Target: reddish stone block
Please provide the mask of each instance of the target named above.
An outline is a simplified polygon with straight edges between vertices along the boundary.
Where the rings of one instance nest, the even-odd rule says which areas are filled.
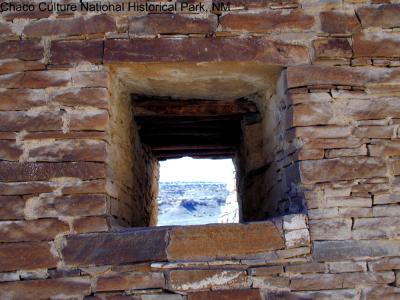
[[[223,15],[220,20],[220,23],[223,31],[240,31],[260,33],[271,32],[280,32],[303,31],[310,29],[314,25],[315,21],[313,16],[303,14],[297,11],[292,11],[291,13],[285,14],[278,12],[267,12],[256,14],[234,14],[232,13]]]
[[[352,57],[352,49],[348,40],[346,39],[335,39],[318,39],[313,41],[313,46],[316,59],[337,59],[346,58],[348,59]]]
[[[11,111],[7,112],[0,112],[0,118],[1,130],[6,131],[18,131],[25,130],[29,131],[56,130],[61,130],[63,125],[62,116],[62,112],[42,112],[38,114],[21,111]]]
[[[36,194],[52,192],[53,190],[52,184],[48,182],[25,182],[5,183],[1,183],[0,181],[0,195],[23,195]]]
[[[355,32],[360,31],[361,26],[355,14],[347,14],[340,12],[330,11],[326,11],[320,13],[322,31],[331,34],[345,35],[349,35]]]
[[[21,219],[25,216],[24,215],[25,200],[22,199],[22,197],[16,196],[0,196],[0,220],[10,220]]]
[[[239,290],[232,290],[210,291],[204,291],[200,292],[188,293],[188,300],[262,300],[259,289],[241,289]]]
[[[204,38],[182,39],[143,39],[121,40],[107,40],[105,43],[105,51],[104,58],[105,62],[149,62],[153,61],[168,62],[177,62],[181,61],[190,62],[235,61],[257,61],[274,65],[285,65],[305,63],[309,61],[308,54],[308,49],[303,46],[274,41],[261,37],[251,37],[249,38]]]
[[[250,255],[283,248],[284,245],[282,237],[274,224],[268,222],[253,224],[240,224],[197,226],[181,228],[173,228],[170,235],[170,242],[167,250],[169,260],[177,261],[182,260],[201,260],[213,258],[228,258],[238,256]]]
[[[312,184],[318,182],[324,182],[355,179],[360,178],[385,177],[387,173],[387,169],[385,161],[379,158],[361,157],[347,157],[331,159],[304,161],[300,162],[300,171],[303,184]]]
[[[69,226],[65,223],[56,219],[41,219],[43,220],[22,221],[0,222],[0,242],[15,242],[38,241],[53,240],[58,234],[67,233],[69,230]]]
[[[152,261],[162,261],[167,259],[166,254],[167,230],[164,228],[150,228],[146,229],[132,229],[121,232],[103,233],[91,234],[68,236],[65,241],[65,245],[61,252],[67,265],[76,265],[80,266],[89,265],[105,265]],[[98,251],[99,248],[103,251]]]
[[[39,60],[43,58],[44,54],[44,49],[42,45],[41,46],[39,41],[29,40],[19,40],[17,41],[5,41],[0,43],[0,59],[9,59],[14,58],[28,61]]]
[[[34,9],[33,11],[12,11],[2,12],[2,14],[3,18],[7,21],[14,21],[14,19],[37,19],[48,18],[52,13],[51,11],[47,10],[39,10],[38,4],[35,4]],[[25,3],[34,4],[34,3],[27,1],[23,0],[25,1],[20,1],[20,3]]]
[[[70,113],[69,117],[70,123],[69,121],[69,126],[70,130],[91,130],[106,131],[109,118],[108,112],[105,110],[97,110],[95,111],[77,111]]]
[[[397,37],[386,34],[377,34],[371,33],[367,34],[363,34],[359,33],[361,34],[357,34],[353,37],[353,41],[354,57],[400,57],[400,42]]]
[[[242,7],[246,9],[253,8],[265,8],[267,7],[275,9],[283,8],[295,8],[299,6],[298,0],[233,0],[229,1],[231,8],[234,7]],[[211,2],[215,5],[218,5],[219,3],[223,3],[227,6],[227,1],[218,0],[214,0]]]
[[[23,243],[10,243],[0,244],[0,271],[2,272],[6,271],[25,270],[31,270],[41,268],[53,268],[57,266],[57,259],[53,255],[51,249],[51,244],[47,242],[27,242]],[[1,287],[0,291],[2,291]]]
[[[0,181],[6,182],[15,181],[34,181],[47,180],[58,177],[72,177],[79,178],[83,180],[105,178],[105,166],[101,163],[86,162],[74,163],[29,163],[7,162],[0,162]]]
[[[129,33],[136,35],[144,35],[167,34],[187,34],[191,33],[196,34],[196,33],[209,34],[215,32],[217,25],[217,15],[211,15],[207,18],[190,18],[182,15],[174,14],[147,14],[149,15],[138,17],[131,17],[129,20]]]
[[[91,294],[91,286],[89,278],[77,277],[75,278],[65,278],[41,280],[30,280],[13,282],[3,283],[0,284],[0,298],[7,299],[58,299],[62,298],[75,299],[81,299],[85,296]]]
[[[102,179],[98,180],[84,181],[77,184],[72,184],[74,185],[66,186],[62,187],[62,191],[63,195],[75,194],[96,193],[106,193],[106,181]]]
[[[15,141],[8,141],[0,140],[0,160],[17,161],[19,160],[19,158],[22,154],[22,149],[18,146],[17,145]]]
[[[102,14],[103,15],[96,15],[85,19],[82,17],[67,19],[62,19],[52,20],[48,19],[35,21],[28,24],[23,30],[23,34],[29,37],[38,37],[56,35],[61,36],[65,36],[89,34],[102,33],[114,31],[116,30],[115,20],[110,16]]]
[[[23,61],[15,59],[11,59],[0,62],[0,75],[10,73],[29,71],[45,70],[45,64],[42,63],[38,61]]]
[[[51,64],[66,64],[84,62],[82,61],[89,62],[95,64],[99,64],[102,62],[103,54],[103,41],[82,40],[84,41],[56,41],[51,43],[50,53],[51,57]]]
[[[108,85],[108,76],[106,72],[78,72],[72,74],[72,80],[74,84],[74,86],[81,87],[107,87]]]
[[[69,106],[73,107],[78,106],[88,106],[100,108],[108,108],[110,99],[107,89],[101,88],[75,88],[73,89],[68,89],[55,92],[51,96],[51,101],[65,106]]]
[[[396,27],[400,27],[400,21],[399,17],[400,11],[400,4],[385,4],[387,5],[374,6],[366,7],[368,6],[358,8],[356,11],[360,19],[363,28],[372,27],[379,27],[383,28],[388,29]]]
[[[96,284],[96,291],[113,291],[133,289],[163,289],[165,286],[165,281],[163,273],[158,273],[151,272],[147,273],[122,273],[118,275],[104,276],[98,277]]]
[[[93,131],[72,131],[68,132],[58,131],[44,131],[42,132],[30,132],[23,136],[24,140],[29,140],[52,139],[60,140],[71,139],[81,139],[102,140],[106,140],[106,134],[105,132]]]
[[[99,217],[96,216],[92,217],[88,217],[75,219],[73,222],[73,230],[78,233],[82,233],[99,232],[108,231],[110,228],[106,217]]]
[[[27,71],[29,72],[14,73],[0,76],[0,88],[28,88],[37,89],[50,87],[54,87],[67,86],[71,79],[69,72],[53,71]]]
[[[38,106],[42,106],[46,105],[45,93],[43,90],[21,89],[8,89],[0,92],[0,97],[2,101],[0,103],[0,110],[27,110],[34,107]]]

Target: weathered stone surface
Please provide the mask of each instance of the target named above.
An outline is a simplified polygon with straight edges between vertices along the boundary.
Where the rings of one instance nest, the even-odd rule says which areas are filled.
[[[242,271],[220,270],[174,270],[169,272],[167,276],[167,285],[168,289],[186,291],[200,289],[219,288],[219,289],[223,288],[248,287],[246,272]]]
[[[34,197],[27,200],[25,213],[29,218],[33,219],[49,217],[68,216],[90,216],[103,215],[107,213],[107,197],[104,195],[70,195],[72,196],[46,197]]]
[[[328,139],[332,138],[344,138],[349,137],[352,133],[351,127],[347,126],[310,126],[306,127],[295,127],[295,136],[305,138],[307,139],[322,138]],[[308,104],[312,106],[314,104]]]
[[[317,59],[335,59],[346,58],[348,59],[352,57],[352,47],[347,39],[342,39],[337,38],[333,39],[318,39],[313,41],[314,54]]]
[[[368,264],[368,268],[372,271],[384,271],[396,269],[400,269],[400,258],[384,258],[374,261],[369,261]]]
[[[16,59],[8,59],[6,60],[0,61],[0,75],[10,73],[29,71],[32,71],[45,70],[45,64],[39,61],[23,61]]]
[[[36,140],[49,139],[61,140],[68,139],[79,139],[102,140],[107,140],[105,132],[97,131],[93,131],[87,130],[89,131],[71,131],[67,132],[59,131],[48,131],[34,132],[30,132],[26,133],[23,137],[24,141]]]
[[[12,141],[8,141],[0,140],[0,158],[1,160],[14,161],[18,161],[20,156],[21,156],[23,151],[22,150],[19,146],[17,146],[16,142]]]
[[[261,267],[253,268],[249,269],[249,275],[254,276],[267,276],[276,275],[284,272],[283,267],[284,266],[276,265],[278,266],[273,266]]]
[[[299,264],[287,265],[285,268],[286,272],[293,273],[326,273],[328,270],[328,266],[322,263],[307,263],[305,264]]]
[[[294,291],[305,290],[313,290],[334,289],[338,289],[342,288],[343,279],[340,275],[332,274],[304,274],[300,277],[295,277],[291,278],[290,289]]]
[[[367,146],[369,147],[368,148],[371,156],[380,156],[378,157],[387,156],[396,156],[400,155],[400,141],[398,140],[392,140],[386,139],[388,140],[376,141]]]
[[[59,104],[72,107],[79,106],[87,106],[101,108],[108,108],[109,102],[109,95],[107,90],[103,88],[72,88],[74,89],[69,89],[58,91],[50,95],[51,101]]]
[[[343,157],[343,158],[303,161],[300,162],[300,172],[303,183],[310,184],[318,182],[322,182],[340,180],[345,180],[361,178],[369,178],[373,177],[386,176],[387,170],[385,163],[382,159],[365,157]]]
[[[170,243],[167,250],[169,260],[203,260],[209,258],[225,258],[244,255],[254,254],[283,248],[283,239],[274,224],[269,222],[263,222],[265,223],[217,225],[197,226],[182,228],[173,228],[170,237]],[[240,243],[236,242],[240,240]]]
[[[288,277],[280,276],[276,276],[272,277],[251,277],[252,287],[254,288],[258,288],[262,290],[288,290],[289,288],[289,283],[290,281]]]
[[[72,130],[95,130],[104,131],[106,130],[109,118],[108,112],[105,110],[100,110],[90,111],[80,110],[78,111],[74,111],[69,114],[69,128]]]
[[[218,24],[217,15],[211,15],[207,18],[197,18],[189,17],[177,14],[149,14],[145,16],[133,17],[129,18],[129,33],[135,35],[144,35],[167,34],[186,34],[190,33],[194,34],[198,33],[209,34],[214,33]]]
[[[97,278],[96,285],[96,291],[112,291],[134,289],[150,289],[165,288],[165,281],[163,273],[158,273],[152,272],[150,273],[122,273],[117,275],[101,276]]]
[[[386,4],[375,7],[377,6],[371,7],[361,7],[356,10],[358,16],[359,16],[363,28],[371,27],[392,28],[396,27],[400,27],[400,21],[398,17],[400,13],[400,4]]]
[[[343,240],[351,238],[352,220],[350,219],[331,219],[327,220],[310,220],[310,234],[312,240]]]
[[[38,41],[30,40],[19,40],[17,41],[5,41],[0,43],[0,59],[9,59],[14,58],[26,61],[35,60],[39,60],[43,58],[44,52],[43,46],[40,45]]]
[[[342,138],[332,139],[328,138],[314,139],[307,141],[303,147],[304,150],[304,148],[309,149],[307,148],[314,149],[337,149],[339,150],[344,148],[353,149],[360,148],[362,145],[367,143],[368,141],[367,139],[363,139],[357,138],[351,136],[347,138]]]
[[[359,23],[355,14],[348,14],[340,12],[330,11],[320,12],[320,14],[322,31],[330,34],[339,35],[349,35],[362,29]]]
[[[25,130],[29,131],[56,130],[61,130],[63,125],[62,118],[62,112],[56,111],[34,112],[12,111],[6,112],[0,111],[0,122],[2,125],[2,130],[7,131],[18,131]]]
[[[66,64],[84,62],[89,62],[94,64],[98,64],[102,62],[103,54],[103,41],[83,40],[85,41],[56,41],[51,43],[50,53],[51,57],[51,64]]]
[[[56,87],[65,86],[69,83],[71,79],[70,75],[66,72],[60,71],[27,71],[29,72],[11,73],[13,74],[0,75],[0,88],[25,88],[40,89],[50,87]]]
[[[61,190],[62,190],[63,195],[76,194],[88,193],[99,194],[105,194],[107,193],[106,188],[106,182],[103,178],[99,180],[81,181],[81,182],[63,186]]]
[[[395,36],[388,34],[365,33],[367,34],[356,34],[353,38],[353,49],[355,57],[400,57],[400,51],[399,49],[400,45],[400,40]]]
[[[0,195],[21,195],[36,194],[52,192],[53,190],[54,185],[52,183],[46,182],[20,182],[10,183],[6,182],[8,183],[0,183]]]
[[[188,300],[262,300],[259,289],[241,289],[239,290],[232,290],[210,291],[206,291],[200,292],[188,293]]]
[[[351,149],[331,149],[326,151],[325,156],[327,158],[347,157],[352,156],[366,156],[368,152],[366,145],[360,146],[362,147]]]
[[[297,8],[299,5],[298,0],[244,0],[232,0],[231,2],[230,0],[231,7],[246,9],[253,8],[265,8],[267,7],[273,9],[274,9]],[[212,3],[217,5],[220,3],[224,3],[223,1],[219,0],[213,0]]]
[[[108,83],[108,73],[106,72],[88,72],[82,71],[84,72],[77,72],[72,74],[72,79],[74,86],[79,87],[89,87],[93,88],[98,87],[107,87]]]
[[[381,138],[385,138],[389,139],[393,137],[395,134],[395,126],[362,126],[355,128],[353,135],[357,137],[368,138],[376,138],[380,139]],[[399,142],[399,146],[400,148],[400,144]]]
[[[314,249],[313,256],[318,261],[332,261],[343,260],[367,257],[397,256],[400,250],[400,241],[394,240],[349,240],[347,241],[318,241],[314,242]]]
[[[110,227],[107,221],[106,217],[99,217],[96,216],[92,217],[87,217],[75,219],[73,222],[73,230],[77,233],[81,233],[100,232],[107,231],[111,228]]]
[[[16,196],[0,196],[0,220],[12,220],[19,219],[23,218],[24,214],[25,200],[22,199],[22,197]]]
[[[104,162],[106,159],[106,144],[104,141],[88,140],[65,140],[61,141],[52,141],[29,145],[28,151],[29,155],[28,161],[55,162],[63,161],[68,162],[90,161],[97,162]]]
[[[302,126],[319,125],[328,124],[332,123],[331,119],[332,120],[334,116],[334,111],[332,105],[324,103],[313,103],[312,105],[308,104],[303,104],[297,105],[293,107],[293,121],[292,126]]]
[[[43,220],[27,221],[16,221],[0,222],[0,242],[13,242],[34,241],[38,241],[53,240],[57,235],[68,232],[69,228],[68,224],[63,222],[56,219],[41,219]]]
[[[390,204],[399,203],[400,201],[400,194],[394,193],[390,193],[392,194],[382,194],[374,195],[374,199],[373,201],[374,205],[386,204]]]
[[[116,29],[115,20],[111,17],[107,15],[101,14],[103,15],[96,15],[85,19],[81,17],[77,18],[50,20],[40,20],[29,23],[23,30],[23,34],[30,37],[37,37],[57,35],[64,36],[88,34],[111,32]]]
[[[365,272],[367,271],[367,267],[366,262],[354,262],[349,261],[345,262],[333,262],[329,263],[329,272],[332,273],[338,273],[357,272]]]
[[[294,230],[303,229],[307,229],[306,219],[306,215],[300,214],[290,214],[292,215],[287,215],[283,217],[283,229],[287,231]]]
[[[67,265],[101,265],[120,264],[136,262],[155,261],[167,260],[166,254],[167,230],[162,228],[155,228],[153,229],[146,229],[128,230],[123,232],[105,233],[90,234],[69,236],[66,239],[65,245],[61,252]],[[102,249],[102,251],[97,251],[97,249]]]
[[[293,248],[308,245],[310,241],[310,237],[308,229],[298,229],[300,230],[295,230],[285,233],[285,242],[286,248]]]
[[[366,299],[377,300],[384,299],[391,300],[397,300],[400,294],[400,288],[393,287],[389,286],[385,286],[383,287],[375,287],[366,289],[365,294]]]
[[[0,23],[0,36],[6,36],[12,34],[12,31],[9,25],[9,24]]]
[[[0,271],[11,271],[23,269],[24,270],[28,270],[42,268],[52,268],[56,267],[57,263],[57,259],[53,255],[51,249],[51,245],[47,242],[27,242],[25,243],[10,243],[0,244]]]
[[[337,196],[335,197],[327,197],[324,206],[329,207],[355,207],[359,208],[366,207],[372,207],[372,200],[370,196],[366,197],[362,197],[342,196]]]
[[[391,283],[395,281],[395,277],[393,272],[382,272],[380,273],[346,273],[342,274],[343,276],[343,288],[352,288],[362,286],[378,284],[387,284]]]
[[[376,217],[387,217],[391,216],[395,217],[400,216],[400,206],[398,205],[385,205],[383,206],[374,206],[373,209],[373,216]]]
[[[268,32],[278,32],[305,31],[312,28],[315,22],[314,17],[310,15],[306,15],[297,11],[293,11],[288,14],[279,12],[267,12],[255,14],[234,14],[236,13],[224,14],[220,19],[220,23],[223,31],[240,31],[261,33]]]
[[[222,61],[257,61],[265,63],[282,65],[297,64],[308,62],[308,51],[304,46],[287,44],[280,42],[275,42],[264,38],[254,37],[252,38],[207,38],[185,39],[133,39],[128,41],[116,40],[107,40],[105,43],[105,51],[104,58],[105,62],[147,62],[151,61],[168,62],[180,62],[178,61],[193,62]]]
[[[43,90],[21,89],[11,89],[0,92],[0,96],[2,100],[0,103],[0,110],[27,110],[33,107],[46,105],[47,102],[45,93]]]
[[[6,162],[0,162],[0,181],[10,182],[11,181],[33,181],[48,180],[57,177],[75,177],[84,180],[103,178],[105,177],[105,169],[104,164],[100,163],[85,162],[77,163],[28,163]]]
[[[396,230],[400,225],[400,217],[376,217],[374,218],[365,218],[355,219],[352,233],[354,239],[364,239],[387,238],[398,238],[400,233]]]
[[[91,293],[90,279],[77,277],[75,278],[49,279],[47,280],[32,280],[4,283],[0,284],[0,297],[4,299],[51,299],[80,298]]]
[[[333,290],[311,291],[291,293],[288,295],[293,295],[297,300],[297,298],[304,299],[322,299],[326,300],[330,299],[334,300],[337,299],[350,300],[359,299],[360,297],[361,291],[352,289],[341,289],[339,290]],[[282,294],[285,296],[286,298],[286,294]]]

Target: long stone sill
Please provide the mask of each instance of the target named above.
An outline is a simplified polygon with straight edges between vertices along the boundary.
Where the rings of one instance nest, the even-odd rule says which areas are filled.
[[[286,217],[268,221],[240,224],[217,224],[186,226],[173,226],[142,228],[131,228],[113,232],[92,233],[66,236],[62,244],[61,253],[65,265],[72,266],[112,265],[143,262],[178,261],[202,261],[236,259],[255,257],[264,253],[285,248],[285,242],[282,225]],[[304,219],[305,215],[292,215],[300,216]]]

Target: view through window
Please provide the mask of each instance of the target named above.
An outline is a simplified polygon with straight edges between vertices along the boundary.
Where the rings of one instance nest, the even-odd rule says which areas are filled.
[[[231,159],[194,159],[189,157],[185,157],[180,159],[171,159],[160,162],[160,174],[158,204],[158,226],[171,225],[192,225],[214,223],[237,223],[239,219],[238,203],[236,194],[235,171],[233,163]]]

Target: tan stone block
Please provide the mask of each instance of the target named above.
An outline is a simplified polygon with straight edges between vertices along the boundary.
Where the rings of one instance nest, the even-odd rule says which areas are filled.
[[[218,288],[242,288],[249,287],[249,284],[247,280],[246,272],[242,271],[220,270],[175,270],[169,272],[167,278],[167,287],[172,290],[185,291],[201,289]]]
[[[310,235],[312,240],[345,240],[351,238],[352,220],[350,219],[330,219],[326,220],[310,220]]]
[[[363,139],[357,138],[351,136],[347,138],[328,139],[323,138],[317,139],[313,139],[309,141],[307,141],[303,147],[309,149],[307,148],[316,149],[340,149],[347,148],[352,149],[361,147],[363,144],[368,142],[368,140],[367,139]]]
[[[313,41],[312,43],[314,50],[314,54],[316,59],[350,59],[352,56],[352,49],[348,40],[346,39],[341,39],[337,38],[335,39],[318,39]]]
[[[285,233],[285,242],[286,248],[292,248],[309,245],[310,241],[310,235],[308,229],[302,229],[298,230],[295,230]]]
[[[69,120],[69,126],[70,130],[92,130],[105,131],[107,127],[109,119],[108,111],[104,110],[77,110],[68,114]]]
[[[369,207],[339,207],[338,210],[339,208],[338,216],[341,217],[355,217],[353,218],[360,217],[358,218],[372,217],[373,211],[373,209]]]
[[[302,138],[309,139],[313,139],[322,138],[329,139],[344,138],[348,137],[352,135],[352,128],[348,126],[310,126],[306,127],[299,127],[295,128],[295,135]],[[313,105],[312,103],[308,105]]]
[[[38,40],[17,40],[15,41],[4,41],[0,43],[0,59],[13,59],[13,58],[25,61],[38,60],[42,59],[44,55],[44,51],[43,47]]]
[[[372,201],[371,197],[353,197],[349,196],[351,197],[327,197],[325,206],[329,207],[372,207]]]
[[[57,266],[57,259],[53,256],[51,248],[51,244],[47,242],[27,242],[23,243],[6,243],[0,244],[0,271],[13,271],[22,269],[27,270],[37,269],[42,268],[53,268]],[[0,291],[2,290],[0,287]]]
[[[360,30],[361,28],[359,23],[355,14],[348,14],[340,12],[332,11],[325,11],[320,13],[322,31],[330,34],[349,35]]]
[[[361,126],[354,129],[354,136],[362,138],[380,138],[378,139],[385,138],[391,138],[395,136],[395,134],[396,126]]]
[[[292,215],[287,215],[283,217],[283,229],[286,231],[301,229],[307,229],[306,219],[306,215],[300,214],[290,214]]]
[[[108,108],[109,104],[109,95],[107,89],[103,88],[69,88],[71,89],[59,90],[55,92],[50,95],[51,101],[59,104],[72,107],[79,106],[89,106],[99,108]]]
[[[385,162],[381,158],[359,157],[343,157],[343,158],[303,161],[300,162],[300,172],[303,184],[309,184],[319,182],[333,181],[338,180],[347,180],[361,178],[369,178],[373,177],[386,176],[387,170]]]
[[[343,282],[341,274],[340,275],[334,274],[304,274],[300,277],[291,277],[290,288],[292,291],[305,290],[309,290],[334,289],[338,289],[342,288],[342,282]]]
[[[380,273],[344,273],[343,276],[343,288],[352,288],[360,286],[372,285],[381,284],[387,284],[391,283],[395,281],[395,277],[393,272],[382,272]]]
[[[378,157],[387,156],[395,156],[400,155],[400,141],[396,140],[384,140],[380,141],[373,141],[368,147],[370,154],[370,156],[380,156]]]
[[[385,299],[386,300],[395,300],[399,298],[400,292],[400,288],[393,287],[389,286],[385,286],[383,287],[375,287],[369,288],[365,290],[365,294],[366,299],[377,300]]]
[[[15,299],[40,299],[81,298],[84,296],[90,295],[91,291],[90,279],[79,277],[73,278],[65,278],[41,280],[29,280],[5,283],[0,284],[0,297],[4,299],[8,298]]]
[[[398,205],[384,205],[380,206],[375,206],[371,209],[373,209],[373,216],[376,217],[386,217],[391,216],[395,217],[400,216],[400,206]]]
[[[314,17],[310,15],[306,15],[298,11],[293,11],[288,14],[279,12],[267,12],[255,14],[238,14],[232,13],[228,14],[224,14],[220,20],[220,22],[223,31],[241,31],[258,33],[273,32],[282,32],[303,31],[312,28],[315,22]]]
[[[73,222],[73,230],[77,233],[85,233],[96,232],[109,231],[110,227],[106,218],[107,217],[100,217],[94,216],[96,217],[88,217],[75,219]]]
[[[168,254],[169,260],[201,260],[213,258],[224,258],[254,254],[265,252],[271,250],[280,249],[284,247],[283,239],[274,224],[270,222],[262,222],[264,223],[217,225],[197,226],[182,228],[173,228],[170,237],[170,242],[168,248]]]
[[[25,216],[24,215],[25,200],[22,199],[22,197],[16,196],[0,196],[0,220],[10,220],[21,219]]]
[[[293,293],[295,297],[299,297],[301,299],[321,299],[326,300],[330,299],[334,300],[338,299],[349,300],[359,299],[361,295],[361,291],[352,289],[342,289],[338,290],[329,290],[315,291],[299,292]]]
[[[133,289],[151,289],[164,288],[165,284],[164,274],[162,273],[149,272],[151,273],[123,273],[116,275],[101,276],[97,278],[96,285],[96,291],[117,291]]]
[[[103,53],[103,41],[82,40],[78,41],[54,41],[51,43],[50,54],[50,62],[55,65],[64,65],[73,63],[88,62],[94,64],[98,64],[102,63]]]
[[[365,262],[359,262],[345,261],[343,262],[331,262],[327,265],[329,265],[329,272],[332,273],[339,273],[358,272],[366,272],[367,270],[367,263]]]
[[[241,289],[239,290],[231,290],[209,291],[204,291],[198,292],[188,293],[188,300],[262,300],[259,289]]]
[[[339,217],[339,212],[337,207],[332,207],[334,208],[325,208],[309,209],[308,212],[308,216],[310,220],[323,219],[334,218]]]
[[[54,162],[71,161],[90,161],[105,162],[106,158],[106,144],[104,141],[92,140],[64,140],[60,141],[47,141],[38,143],[34,143],[24,146],[29,149],[28,151],[28,161]]]
[[[24,135],[23,138],[24,141],[50,139],[60,140],[73,139],[83,139],[98,140],[102,140],[107,141],[107,135],[105,132],[97,131],[72,131],[68,132],[58,131],[40,131],[38,132],[31,132]]]
[[[98,179],[105,177],[105,168],[103,164],[99,163],[86,162],[72,163],[28,163],[6,162],[0,162],[0,181],[6,182],[19,181],[35,181],[48,180],[52,178],[63,177],[72,177],[79,178],[83,180]]]
[[[322,125],[331,124],[334,117],[334,113],[333,108],[331,104],[323,103],[313,103],[312,105],[308,104],[301,104],[297,105],[292,108],[293,116],[293,122],[292,126],[301,126]]]
[[[367,149],[366,145],[362,145],[361,147],[352,149],[334,149],[326,150],[325,155],[326,158],[348,157],[355,156],[366,156],[368,152]]]
[[[153,14],[149,14],[145,16],[135,17],[129,17],[129,34],[138,35],[174,34],[185,34],[193,33],[212,34],[216,29],[218,24],[217,15],[211,15],[206,18],[191,18],[183,15],[173,14],[163,14],[159,15]]]
[[[80,72],[72,73],[72,81],[74,86],[77,87],[107,87],[108,85],[108,76],[107,72],[97,72],[84,71]]]
[[[363,28],[372,27],[391,28],[396,27],[400,27],[400,22],[398,17],[400,13],[400,4],[384,4],[386,5],[374,6],[365,6],[357,8],[356,12],[360,19]]]
[[[380,271],[384,271],[396,269],[400,269],[400,258],[384,258],[374,261],[370,261],[368,262],[368,266],[369,270],[378,272]]]
[[[31,198],[27,200],[26,209],[25,208],[26,217],[31,219],[64,216],[90,216],[103,215],[107,213],[107,195],[88,195],[80,195],[62,196],[53,198],[49,197],[43,197]]]
[[[400,49],[399,51],[400,42],[397,37],[389,33],[383,33],[360,33],[353,36],[353,51],[355,57],[400,57]]]
[[[269,289],[274,290],[278,289],[281,290],[288,290],[289,288],[289,277],[278,276],[276,277],[251,277],[252,285],[252,287],[257,288],[269,290]]]
[[[324,150],[322,149],[305,149],[303,148],[299,150],[297,156],[299,161],[300,160],[318,160],[324,158]]]
[[[65,234],[69,232],[69,228],[68,224],[63,222],[56,219],[41,219],[43,220],[27,221],[14,221],[0,222],[0,242],[12,242],[35,241],[40,241],[53,240],[56,236],[61,234]]]

